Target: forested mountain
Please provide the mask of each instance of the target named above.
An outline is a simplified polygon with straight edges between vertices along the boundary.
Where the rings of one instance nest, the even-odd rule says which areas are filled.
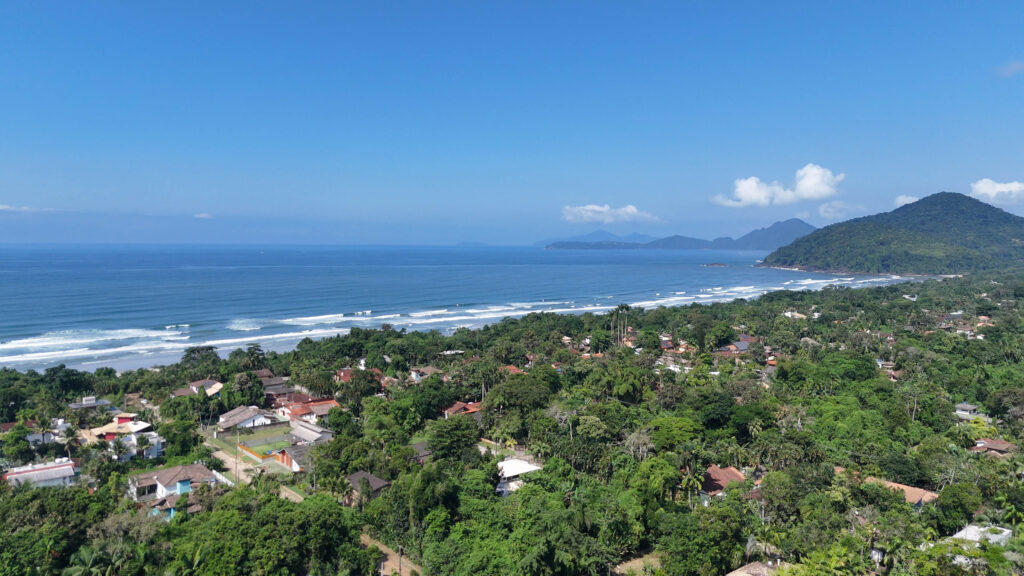
[[[768,227],[752,231],[736,239],[725,237],[708,240],[679,235],[643,242],[626,238],[603,238],[591,240],[581,238],[550,243],[545,247],[552,249],[651,249],[678,250],[707,249],[736,250],[771,250],[787,244],[814,231],[815,227],[799,219],[794,218],[784,221],[775,223]]]
[[[768,227],[754,230],[739,238],[734,240],[726,238],[724,246],[718,246],[719,239],[713,242],[715,248],[763,250],[784,246],[815,231],[815,227],[797,218],[794,218],[775,223]]]
[[[764,259],[764,265],[845,272],[939,274],[958,273],[999,268],[1019,263],[1024,255],[1024,219],[962,194],[943,192],[922,199],[889,212],[851,220],[823,228],[775,251]]]

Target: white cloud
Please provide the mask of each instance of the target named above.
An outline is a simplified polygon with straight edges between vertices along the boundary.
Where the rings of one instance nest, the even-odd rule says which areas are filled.
[[[998,68],[997,71],[1001,77],[1011,77],[1024,72],[1024,61],[1012,61]]]
[[[845,178],[845,174],[834,174],[831,170],[811,163],[796,171],[794,188],[787,188],[778,182],[766,183],[755,177],[734,180],[734,190],[731,197],[719,194],[711,198],[712,202],[726,207],[767,206],[773,204],[788,204],[808,200],[818,200],[828,198],[838,193],[838,185]]]
[[[1014,204],[1024,198],[1024,182],[1017,181],[1009,182],[998,182],[985,178],[971,184],[971,195],[982,200],[995,204]]]
[[[811,214],[809,211],[799,211],[795,216],[800,219],[806,220],[806,219],[810,218]]]
[[[211,214],[207,213],[199,213],[194,215],[194,218],[199,219],[212,219],[213,217]]]
[[[660,220],[651,213],[639,210],[633,205],[629,205],[619,208],[612,208],[608,205],[589,204],[581,206],[565,206],[562,210],[564,220],[571,223],[580,223],[597,222],[605,224],[620,222],[656,222]]]
[[[4,204],[0,204],[0,212],[30,212],[35,210],[31,208],[23,206],[22,207],[18,207]]]
[[[899,208],[898,207],[918,201],[920,198],[915,196],[909,195],[900,195],[895,198],[894,203],[895,207]]]
[[[852,212],[864,212],[864,207],[836,200],[819,205],[818,212],[819,216],[828,220],[838,220],[846,218]]]

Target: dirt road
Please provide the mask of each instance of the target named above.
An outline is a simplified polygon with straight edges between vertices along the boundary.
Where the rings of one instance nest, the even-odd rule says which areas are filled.
[[[382,543],[363,533],[360,537],[361,544],[367,547],[374,545],[383,552],[386,557],[381,570],[381,575],[390,575],[394,573],[399,573],[404,576],[411,576],[414,570],[422,575],[422,569],[409,561],[408,557],[403,556],[401,560],[401,571],[399,572],[399,561],[398,554],[393,550]]]
[[[231,474],[236,475],[239,482],[247,484],[251,483],[252,477],[254,474],[254,468],[246,459],[236,456],[231,455],[222,450],[215,450],[213,456],[217,458],[223,462],[225,467]],[[211,448],[215,447],[208,444]]]

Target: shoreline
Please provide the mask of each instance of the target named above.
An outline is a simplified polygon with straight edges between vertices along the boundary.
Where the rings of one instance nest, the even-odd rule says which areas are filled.
[[[479,306],[460,310],[460,307],[395,314],[345,318],[354,324],[348,326],[312,327],[302,332],[271,333],[246,337],[202,339],[195,341],[161,342],[138,346],[139,351],[105,359],[101,356],[127,351],[123,347],[95,350],[91,357],[86,351],[72,350],[38,353],[52,358],[38,358],[1,366],[23,372],[31,370],[41,371],[61,364],[74,369],[93,372],[101,368],[112,368],[119,372],[139,370],[159,370],[162,366],[177,363],[186,348],[200,346],[214,346],[219,356],[226,358],[231,352],[250,344],[258,344],[266,351],[284,353],[294,350],[300,341],[309,338],[316,340],[347,334],[355,327],[376,330],[387,324],[401,330],[420,331],[438,330],[447,336],[462,328],[477,330],[508,318],[520,318],[533,313],[574,314],[603,314],[624,302],[592,303],[577,307],[570,301],[548,302],[553,308],[542,308],[533,303],[517,309],[507,305]],[[778,286],[759,288],[755,286],[742,286],[702,288],[696,292],[677,292],[664,295],[658,292],[656,300],[643,300],[630,303],[630,307],[648,309],[729,302],[741,299],[753,300],[771,292],[819,290],[829,286],[849,286],[854,289],[921,281],[935,276],[907,275],[853,275],[843,278],[815,279],[791,279]],[[479,312],[479,316],[464,316],[469,311]],[[77,357],[59,357],[80,352]]]

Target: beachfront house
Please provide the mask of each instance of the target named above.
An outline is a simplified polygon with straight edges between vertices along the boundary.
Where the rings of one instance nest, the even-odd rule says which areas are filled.
[[[13,486],[19,486],[23,484],[29,484],[34,487],[63,487],[73,485],[79,472],[74,461],[67,458],[60,458],[52,461],[11,468],[1,476],[2,480]]]

